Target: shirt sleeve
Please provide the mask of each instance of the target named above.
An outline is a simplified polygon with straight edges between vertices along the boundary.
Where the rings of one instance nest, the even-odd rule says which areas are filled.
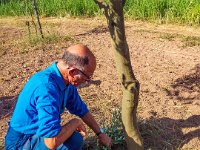
[[[41,86],[35,91],[36,99],[36,108],[38,112],[38,129],[36,133],[38,136],[43,137],[50,138],[48,137],[53,137],[59,134],[60,131],[62,127],[61,128],[60,122],[59,103],[59,97],[58,93],[53,86],[49,85],[47,86]]]
[[[68,109],[71,114],[75,114],[75,115],[80,117],[80,118],[84,116],[85,114],[89,112],[89,108],[88,110],[87,106],[82,100],[78,92],[76,87],[72,86],[70,87],[72,87],[71,91],[70,95],[71,93],[70,99],[67,101],[66,105],[67,110]]]

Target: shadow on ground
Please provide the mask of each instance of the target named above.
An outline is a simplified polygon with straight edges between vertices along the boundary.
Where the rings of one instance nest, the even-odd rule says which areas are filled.
[[[144,138],[145,146],[147,149],[149,148],[154,150],[159,149],[177,149],[181,148],[191,140],[196,137],[200,137],[200,115],[192,115],[194,116],[190,116],[188,119],[182,120],[184,119],[179,119],[177,120],[165,117],[163,118],[157,118],[153,117],[147,120],[141,121],[140,125],[140,129],[143,137]],[[174,80],[174,81],[169,89],[164,89],[167,95],[168,96],[174,101],[179,101],[184,104],[192,104],[199,105],[200,103],[200,64],[197,64],[194,68],[190,70],[190,73]],[[183,129],[184,131],[186,133],[183,133]]]
[[[199,129],[200,123],[200,115],[193,115],[185,120],[181,119],[173,119],[165,117],[163,118],[155,118],[153,117],[146,120],[143,120],[139,122],[139,127],[144,143],[145,146],[145,150],[149,149],[156,150],[163,150],[165,149],[170,150],[174,150],[183,148],[183,146],[192,140],[192,139],[200,137],[200,127]],[[97,138],[95,136],[86,139],[86,143],[84,147],[84,150],[100,150],[104,149],[102,147],[98,146]],[[126,150],[125,142],[118,144],[114,144],[111,149],[114,150]],[[189,128],[193,128],[193,130],[187,131],[183,134],[183,129],[187,129]]]
[[[84,36],[94,34],[98,35],[97,34],[107,33],[109,31],[107,27],[101,26],[97,26],[99,27],[96,27],[84,33],[78,34],[74,36]]]
[[[11,115],[15,106],[16,102],[17,96],[3,96],[1,97],[0,98],[0,119],[2,119],[7,117]]]
[[[178,120],[167,118],[152,118],[140,122],[140,130],[142,134],[142,136],[144,140],[145,145],[145,149],[149,149],[149,148],[154,150],[161,149],[176,149],[181,148],[191,140],[195,138],[200,136],[200,129],[198,129],[188,132],[185,135],[182,131],[182,129],[187,128],[196,128],[200,126],[200,115],[194,115],[185,120],[180,119]]]
[[[170,95],[170,97],[181,101],[185,103],[191,103],[195,100],[200,100],[200,64],[197,64],[194,68],[190,70],[191,73],[182,77],[181,77],[177,79],[171,84],[171,88],[169,89],[165,89],[166,92],[169,97]]]

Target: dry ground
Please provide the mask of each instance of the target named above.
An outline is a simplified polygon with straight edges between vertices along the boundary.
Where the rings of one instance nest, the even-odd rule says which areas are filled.
[[[200,28],[196,27],[192,27],[169,25],[159,25],[142,22],[135,22],[127,21],[126,26],[127,40],[129,45],[132,63],[135,75],[141,84],[140,97],[140,101],[138,109],[138,115],[141,119],[140,124],[140,128],[145,144],[145,149],[159,150],[164,149],[183,149],[200,150],[200,82]],[[18,94],[29,77],[34,73],[46,67],[59,57],[63,49],[74,43],[83,43],[88,45],[97,57],[97,68],[93,80],[90,85],[79,89],[81,95],[86,102],[97,119],[101,122],[105,119],[109,121],[114,108],[120,107],[122,95],[120,89],[120,85],[116,74],[109,34],[107,29],[105,20],[94,18],[90,19],[62,18],[43,18],[42,23],[47,39],[42,45],[35,37],[30,43],[28,37],[28,27],[26,22],[31,18],[1,18],[0,22],[0,118],[1,129],[0,138],[0,145],[3,146],[3,141],[7,126],[7,122],[11,115]],[[35,36],[34,25],[30,22],[30,27],[31,36]],[[66,117],[69,114],[65,113]]]

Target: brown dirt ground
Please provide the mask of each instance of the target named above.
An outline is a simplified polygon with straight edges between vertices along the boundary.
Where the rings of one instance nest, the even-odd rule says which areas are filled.
[[[140,101],[138,109],[138,115],[141,119],[140,126],[146,149],[158,150],[163,149],[183,149],[200,150],[200,143],[200,67],[200,27],[194,27],[171,25],[161,25],[135,21],[127,21],[126,26],[127,40],[129,45],[132,64],[135,75],[141,84],[140,97]],[[30,21],[30,18],[1,18],[0,22],[0,118],[1,129],[0,136],[0,144],[2,148],[7,125],[10,117],[18,94],[29,77],[34,73],[46,67],[59,57],[63,49],[74,43],[83,43],[88,45],[94,53],[97,58],[97,68],[93,80],[90,85],[79,89],[81,95],[88,105],[96,118],[101,122],[103,118],[110,120],[113,109],[120,107],[122,96],[114,62],[109,33],[106,27],[106,23],[104,19],[96,18],[42,18],[42,24],[45,31],[45,35],[51,37],[53,40],[46,41],[45,44],[37,42],[29,44],[28,40],[28,28],[25,24],[26,21]],[[31,23],[31,34],[34,35],[34,27]],[[67,118],[68,113],[65,113],[64,118]]]

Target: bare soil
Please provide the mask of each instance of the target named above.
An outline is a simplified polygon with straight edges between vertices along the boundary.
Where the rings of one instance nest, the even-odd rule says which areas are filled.
[[[126,21],[126,28],[127,40],[129,45],[132,64],[134,72],[141,85],[140,96],[140,100],[138,108],[138,116],[140,119],[140,129],[145,145],[145,149],[159,150],[164,149],[183,149],[200,150],[200,56],[200,27],[195,27],[172,25],[161,25],[136,21]],[[120,107],[122,97],[122,93],[120,89],[120,84],[117,76],[109,33],[104,19],[94,18],[42,18],[42,23],[45,35],[49,39],[42,43],[36,40],[30,44],[28,35],[35,36],[35,30],[30,18],[1,18],[0,23],[0,120],[1,129],[0,136],[0,149],[3,148],[3,143],[7,125],[15,105],[16,99],[20,91],[30,76],[38,71],[43,69],[49,65],[61,55],[63,49],[74,43],[83,43],[89,46],[97,58],[97,68],[94,75],[93,80],[89,85],[85,85],[84,88],[80,87],[80,94],[87,104],[97,120],[101,122],[105,119],[109,122],[113,110]],[[66,121],[69,115],[66,111],[63,118]],[[27,21],[30,21],[30,35],[28,30]]]

